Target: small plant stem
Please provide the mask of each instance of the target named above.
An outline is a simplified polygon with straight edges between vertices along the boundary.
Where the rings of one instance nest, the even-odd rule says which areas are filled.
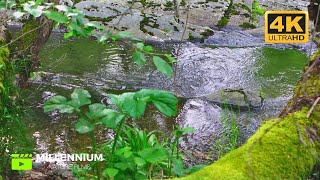
[[[90,134],[91,142],[93,150],[93,152],[95,155],[97,151],[96,150],[96,144],[95,140],[94,133],[92,130],[89,134]],[[98,164],[97,162],[94,162],[94,167],[96,171],[96,174],[98,178],[98,180],[100,179],[100,174]]]
[[[121,120],[118,128],[116,132],[116,136],[115,136],[112,148],[112,151],[110,161],[112,162],[114,155],[115,148],[119,137],[120,136],[120,132],[122,128],[124,121],[125,120],[127,116],[124,116],[122,120]]]

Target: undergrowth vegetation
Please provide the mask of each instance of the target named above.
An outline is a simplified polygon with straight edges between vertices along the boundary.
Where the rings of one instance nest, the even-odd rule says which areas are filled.
[[[178,99],[169,92],[157,90],[144,89],[137,92],[124,93],[120,95],[109,94],[115,108],[99,103],[91,103],[91,96],[88,91],[81,89],[76,89],[71,95],[70,100],[62,96],[54,96],[45,103],[44,110],[46,112],[57,110],[61,113],[76,114],[79,119],[74,128],[81,134],[87,134],[91,136],[92,154],[102,153],[106,161],[100,162],[93,162],[91,165],[91,171],[83,170],[85,171],[78,170],[73,174],[79,178],[86,178],[131,179],[166,178],[182,176],[201,168],[195,167],[187,170],[184,166],[182,157],[179,153],[179,141],[184,134],[192,132],[193,128],[187,127],[182,129],[177,127],[168,138],[163,133],[154,131],[148,133],[144,130],[141,130],[137,127],[130,127],[127,122],[129,118],[136,120],[144,114],[148,103],[152,103],[160,112],[167,116],[176,116]],[[108,139],[104,144],[97,144],[95,141],[95,126],[102,126],[113,131],[114,135],[114,139]]]

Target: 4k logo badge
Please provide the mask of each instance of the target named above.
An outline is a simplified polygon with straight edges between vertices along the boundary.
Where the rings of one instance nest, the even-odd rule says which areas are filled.
[[[307,43],[308,41],[308,12],[306,11],[267,11],[265,14],[265,42],[268,43]]]

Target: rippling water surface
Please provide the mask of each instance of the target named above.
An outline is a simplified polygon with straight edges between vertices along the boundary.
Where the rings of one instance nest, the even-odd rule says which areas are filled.
[[[55,113],[45,114],[41,108],[44,101],[54,94],[69,96],[75,87],[82,87],[90,91],[93,95],[93,101],[99,102],[107,93],[119,93],[147,88],[156,88],[173,91],[172,79],[167,78],[156,71],[150,59],[145,66],[140,67],[131,61],[132,53],[125,44],[108,43],[101,45],[92,40],[82,39],[65,40],[58,34],[53,34],[43,51],[41,56],[42,66],[39,71],[43,71],[44,77],[34,81],[32,87],[25,93],[28,98],[31,108],[25,117],[29,122],[39,151],[51,153],[62,152],[67,153],[86,151],[90,146],[89,136],[77,134],[74,128],[76,118]],[[187,99],[211,93],[223,89],[246,89],[264,93],[266,98],[265,106],[260,111],[252,112],[249,119],[253,119],[250,126],[239,123],[243,127],[242,136],[244,140],[249,137],[266,118],[274,117],[286,103],[290,97],[293,89],[307,60],[306,55],[295,49],[279,49],[263,47],[211,47],[189,43],[180,44],[170,43],[154,43],[155,49],[159,52],[174,53],[181,45],[178,57],[176,90],[181,99],[179,107],[184,112],[189,106],[183,107]],[[181,123],[179,119],[165,117],[150,106],[146,114],[136,123],[142,128],[150,130],[161,130],[167,133],[177,124]],[[101,128],[97,132],[98,141],[113,136]],[[248,119],[247,113],[243,112],[240,116],[244,119]],[[220,116],[213,114],[212,116]]]

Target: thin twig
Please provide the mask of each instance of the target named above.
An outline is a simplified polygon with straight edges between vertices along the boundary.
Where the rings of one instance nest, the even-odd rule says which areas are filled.
[[[184,29],[181,37],[181,41],[183,41],[185,34],[188,24],[189,20],[190,2],[188,0],[188,3],[186,15],[186,19]],[[177,95],[176,81],[177,73],[177,63],[179,62],[176,62],[174,66],[173,82],[174,90],[175,95]],[[176,53],[177,55],[177,59],[176,57],[177,61],[178,61],[180,54],[181,47],[181,43],[180,43],[176,52],[178,53]]]
[[[306,118],[310,119],[309,118],[313,111],[315,107],[319,102],[320,101],[320,97],[318,97],[314,103],[311,108],[308,112],[308,113],[306,117]]]
[[[24,33],[15,39],[4,45],[0,47],[0,48],[4,48],[4,47],[8,46],[21,38],[26,35],[33,32],[34,31],[38,30],[39,29],[47,23],[48,22],[46,22],[42,24],[36,28],[33,29]]]

